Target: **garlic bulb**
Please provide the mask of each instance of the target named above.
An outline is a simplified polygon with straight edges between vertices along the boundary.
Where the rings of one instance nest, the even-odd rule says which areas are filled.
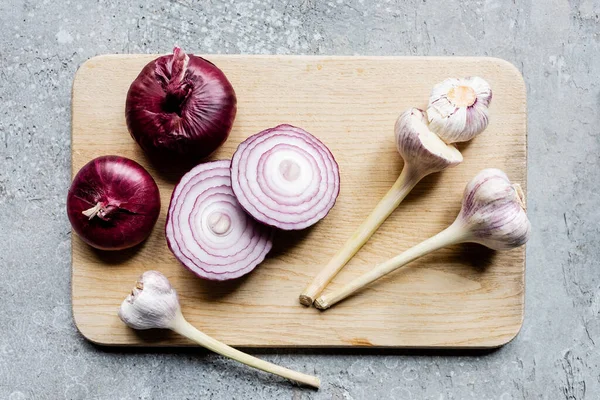
[[[119,311],[119,316],[125,324],[136,330],[144,330],[156,328],[166,329],[170,328],[172,322],[180,311],[180,308],[176,293],[165,276],[159,272],[155,271],[146,271],[136,283],[131,293],[123,302]]]
[[[398,151],[405,162],[405,168],[411,168],[413,172],[422,177],[428,174],[441,171],[449,167],[457,165],[463,161],[462,154],[453,146],[445,143],[434,133],[429,129],[424,111],[417,108],[410,108],[400,115],[396,122],[395,127],[396,146]]]
[[[312,281],[299,298],[300,303],[309,307],[313,302],[314,298],[322,292],[326,286],[363,245],[364,245],[421,179],[428,175],[459,164],[463,159],[461,153],[453,146],[445,143],[429,130],[424,112],[416,108],[410,108],[400,115],[395,124],[396,147],[404,161],[404,166],[400,176],[364,222],[358,227],[354,233]]]
[[[212,351],[258,369],[316,388],[320,387],[320,380],[315,377],[287,369],[254,357],[226,345],[203,333],[190,324],[182,315],[177,294],[166,277],[158,271],[146,271],[139,279],[131,293],[122,303],[118,314],[122,321],[131,328],[138,330],[143,330],[156,328],[163,329],[169,329]]]
[[[471,77],[462,79],[450,78],[434,86],[431,93],[427,110],[427,115],[431,130],[447,143],[463,142],[470,140],[482,132],[488,126],[488,108],[492,98],[492,92],[489,84],[483,79],[479,77]]]
[[[529,238],[531,227],[525,212],[523,194],[518,184],[512,184],[504,172],[498,169],[484,169],[471,180],[467,185],[464,192],[461,210],[457,218],[449,227],[432,237],[420,243],[397,256],[381,264],[339,289],[321,296],[315,300],[315,306],[320,309],[326,309],[349,296],[358,290],[378,279],[429,253],[444,247],[460,243],[469,242],[479,243],[495,250],[508,250],[524,245]]]
[[[495,250],[506,250],[521,246],[526,243],[529,237],[531,227],[525,211],[524,198],[520,185],[512,184],[504,172],[498,169],[484,169],[466,186],[463,198],[462,207],[458,218],[467,228],[470,233],[469,241],[478,243]]]

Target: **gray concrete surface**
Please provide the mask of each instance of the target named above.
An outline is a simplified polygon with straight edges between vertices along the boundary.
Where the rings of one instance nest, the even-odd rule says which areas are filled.
[[[502,399],[600,399],[600,214],[598,210],[600,174],[600,0],[381,1],[355,0],[220,1],[102,0],[62,1],[2,0],[0,10],[0,399],[295,399]],[[174,43],[198,52],[281,54],[394,55],[488,55],[508,59],[521,69],[527,83],[529,112],[529,214],[535,230],[527,250],[526,320],[519,336],[512,343],[491,354],[306,352],[275,351],[261,356],[282,365],[317,373],[325,382],[319,393],[299,388],[275,378],[243,368],[218,356],[200,352],[109,352],[85,342],[75,329],[70,313],[70,229],[65,212],[65,195],[70,182],[70,90],[74,72],[85,59],[104,53],[152,53],[169,51]]]

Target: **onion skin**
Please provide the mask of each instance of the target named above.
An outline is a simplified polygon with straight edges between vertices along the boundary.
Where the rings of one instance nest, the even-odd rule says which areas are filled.
[[[212,154],[228,137],[236,115],[237,101],[233,87],[221,70],[209,61],[192,54],[186,54],[180,49],[176,47],[173,54],[160,57],[147,64],[130,86],[126,100],[126,122],[131,135],[146,153],[155,158],[166,158],[175,159],[183,157],[187,159],[199,160]]]
[[[135,246],[148,237],[158,218],[161,206],[158,186],[150,174],[140,165],[134,161],[123,157],[111,155],[98,157],[87,163],[75,176],[67,197],[67,210],[69,219],[74,231],[90,246],[103,250],[120,250]]]

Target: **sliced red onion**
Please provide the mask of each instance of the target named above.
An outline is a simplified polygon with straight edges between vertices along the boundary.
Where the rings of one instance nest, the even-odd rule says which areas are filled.
[[[237,278],[250,272],[263,260],[272,247],[272,229],[255,221],[245,212],[236,199],[231,187],[230,170],[230,161],[224,160],[200,164],[184,175],[174,190],[168,211],[166,227],[166,237],[169,248],[181,263],[201,278],[212,280],[227,280]]]
[[[315,137],[301,128],[285,124],[260,132],[250,137],[240,144],[232,159],[231,168],[232,188],[241,206],[258,221],[285,230],[298,230],[311,226],[326,216],[335,203],[340,188],[339,167],[329,149]]]

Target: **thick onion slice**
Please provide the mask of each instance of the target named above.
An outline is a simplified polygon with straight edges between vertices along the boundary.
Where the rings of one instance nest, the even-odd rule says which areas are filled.
[[[326,216],[335,203],[340,187],[339,168],[332,154],[326,146],[314,136],[300,128],[285,124],[258,133],[250,137],[240,144],[232,159],[231,166],[231,177],[233,191],[242,207],[259,222],[286,230],[298,230],[311,226]]]
[[[272,247],[273,229],[253,220],[238,203],[231,188],[230,169],[230,161],[223,160],[200,164],[184,175],[174,190],[169,207],[166,226],[166,237],[169,248],[181,263],[201,278],[212,280],[224,280],[235,279],[252,271],[265,257]]]

